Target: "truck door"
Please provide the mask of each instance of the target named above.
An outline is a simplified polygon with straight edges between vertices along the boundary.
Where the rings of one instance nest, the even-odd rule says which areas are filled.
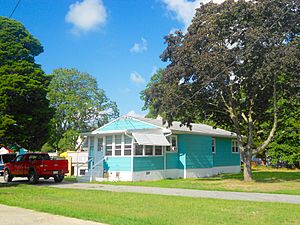
[[[15,176],[22,175],[23,173],[23,159],[25,155],[19,155],[15,160],[15,162],[13,164],[13,169],[12,171],[13,175],[17,175]]]
[[[23,158],[22,169],[22,174],[24,175],[28,175],[29,169],[32,165],[35,160],[37,159],[37,155],[31,154]]]

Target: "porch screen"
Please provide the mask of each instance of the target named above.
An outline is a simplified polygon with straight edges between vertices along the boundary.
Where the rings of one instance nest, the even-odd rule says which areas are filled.
[[[155,133],[137,132],[133,132],[132,134],[135,139],[139,145],[148,145],[165,146],[170,146],[170,144],[166,138],[162,133]]]

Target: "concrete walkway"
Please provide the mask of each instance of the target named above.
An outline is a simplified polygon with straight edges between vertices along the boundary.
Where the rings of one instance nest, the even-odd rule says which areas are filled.
[[[231,200],[259,201],[260,202],[278,202],[287,203],[300,204],[300,195],[273,194],[256,193],[236,192],[215,191],[193,190],[189,189],[169,188],[150,187],[136,186],[110,185],[100,184],[78,183],[64,183],[56,185],[52,185],[52,187],[59,188],[85,189],[88,190],[97,190],[117,192],[129,192],[138,193],[155,194],[164,195],[181,196],[203,198],[211,198]]]
[[[0,204],[0,224],[7,225],[104,225],[104,224],[72,218],[44,213],[26,209],[9,206],[3,205]]]

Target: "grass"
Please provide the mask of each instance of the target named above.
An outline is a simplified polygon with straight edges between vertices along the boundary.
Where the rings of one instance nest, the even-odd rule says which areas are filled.
[[[64,179],[64,181],[71,182],[77,182],[77,180],[76,176],[65,176]]]
[[[186,179],[169,179],[154,181],[132,182],[104,182],[110,184],[121,185],[146,186],[176,188],[194,189],[203,190],[235,191],[242,192],[249,192],[272,193],[281,194],[300,195],[300,174],[299,170],[274,169],[256,168],[253,172],[254,181],[247,183],[243,181],[243,174],[223,174],[216,176],[208,178]]]
[[[268,224],[276,225],[299,224],[300,216],[300,205],[281,203],[272,203],[224,200],[214,199],[196,198],[128,193],[118,193],[90,190],[63,189],[28,185],[17,185],[19,186],[4,187],[0,188],[0,203],[3,204],[21,207],[49,213],[84,219],[111,224],[136,224],[140,225],[147,224],[157,224],[168,225],[187,224],[191,225],[198,224],[214,225],[221,224],[227,224],[231,225],[240,224]]]

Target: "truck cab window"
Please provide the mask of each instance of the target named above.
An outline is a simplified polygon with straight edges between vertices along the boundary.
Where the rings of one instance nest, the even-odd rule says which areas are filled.
[[[21,155],[17,156],[16,160],[14,161],[19,162],[23,161],[24,155]]]

